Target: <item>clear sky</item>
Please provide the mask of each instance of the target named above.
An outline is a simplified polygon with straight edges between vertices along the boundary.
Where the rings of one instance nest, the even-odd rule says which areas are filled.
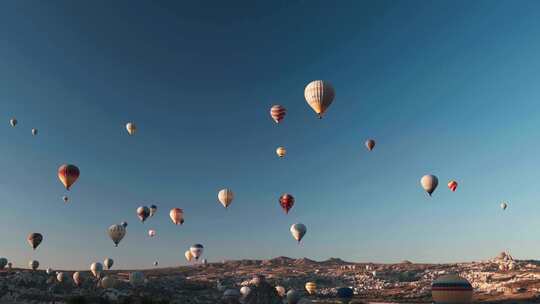
[[[506,249],[519,258],[540,258],[540,188],[534,185],[539,178],[540,131],[540,1],[194,1],[7,1],[0,4],[0,169],[0,255],[25,268],[29,259],[38,259],[43,267],[86,269],[90,263],[112,257],[118,268],[150,267],[156,258],[163,267],[184,264],[183,252],[194,243],[204,243],[209,261],[284,256],[324,259],[332,256],[355,261],[394,262],[406,259],[425,262],[466,261],[489,258]],[[302,96],[305,85],[316,78],[332,82],[337,96],[323,120],[318,120]],[[57,177],[57,168],[64,163],[78,164],[82,175],[69,194],[71,202],[65,205],[61,199],[66,193]],[[106,233],[107,227],[125,220],[129,223],[127,235],[116,249]],[[438,176],[441,184],[431,199],[420,188],[419,179],[428,172]],[[139,205],[158,204],[158,213],[142,225],[134,212]],[[288,229],[295,222],[302,222],[309,228],[301,247],[293,240]],[[227,211],[217,202],[217,191],[229,186],[237,197]],[[269,116],[269,107],[280,103],[289,110],[284,122],[277,126]],[[278,205],[278,198],[284,191],[294,195],[297,203],[287,216]],[[185,209],[185,225],[173,226],[167,213],[173,207]],[[24,239],[31,232],[42,232],[45,240],[34,253]],[[129,138],[124,127],[128,120],[136,123],[140,132]],[[286,159],[277,159],[274,149],[281,144],[289,150]],[[375,150],[369,154],[363,145],[370,136],[378,141]],[[452,178],[460,185],[454,194],[445,185]],[[158,237],[149,240],[145,231],[156,228]],[[8,126],[11,116],[20,120],[16,128]],[[505,213],[498,207],[502,200],[510,204]],[[39,135],[32,138],[30,129],[39,128]]]

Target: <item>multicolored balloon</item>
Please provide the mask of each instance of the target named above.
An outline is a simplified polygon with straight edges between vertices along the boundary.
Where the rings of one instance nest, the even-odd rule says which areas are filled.
[[[106,258],[103,263],[103,264],[107,270],[110,270],[112,267],[114,263],[113,259],[109,258]]]
[[[221,204],[226,208],[231,204],[234,198],[234,194],[231,189],[226,188],[221,190],[218,193],[218,199]]]
[[[434,192],[438,185],[438,178],[434,175],[426,175],[421,178],[421,184],[423,188],[428,194],[430,196],[431,196],[433,192]]]
[[[433,281],[432,286],[432,298],[435,303],[443,303],[464,304],[468,304],[472,302],[473,290],[472,286],[469,281],[459,276],[454,274],[445,275]]]
[[[323,118],[322,117],[334,100],[335,94],[334,88],[327,82],[320,80],[316,80],[309,83],[305,88],[304,94],[306,100],[308,104],[315,112],[319,118]]]
[[[69,191],[72,185],[76,182],[80,175],[80,172],[78,167],[74,165],[70,164],[65,164],[61,166],[60,166],[58,170],[58,177],[67,190]]]
[[[141,206],[137,208],[136,212],[139,219],[143,222],[149,217],[150,213],[150,209],[146,206]]]
[[[78,287],[80,287],[82,285],[83,281],[83,277],[80,272],[76,271],[78,272],[74,272],[72,277],[75,285]]]
[[[285,148],[280,146],[276,150],[276,154],[281,158],[285,157],[286,153],[287,152]]]
[[[43,238],[42,234],[38,233],[30,233],[27,238],[27,242],[29,243],[33,250],[35,250],[41,243],[43,239]]]
[[[91,264],[90,268],[91,272],[96,278],[100,278],[101,274],[103,270],[103,266],[102,264],[98,262],[95,262]]]
[[[153,204],[153,205],[150,206],[150,217],[154,216],[157,211],[157,206]]]
[[[270,110],[270,114],[273,120],[277,123],[279,123],[285,118],[286,114],[286,110],[283,106],[279,105],[273,105]]]
[[[314,282],[308,282],[305,284],[305,288],[308,293],[308,294],[312,295],[316,293],[317,287],[316,283]]]
[[[135,134],[137,130],[137,128],[135,124],[131,122],[128,122],[126,125],[126,129],[128,133],[130,136]]]
[[[36,260],[32,260],[29,262],[29,266],[33,271],[34,269],[34,271],[38,269],[39,265],[39,262]]]
[[[190,247],[190,252],[193,257],[197,260],[202,256],[204,248],[203,245],[199,244],[195,244]]]
[[[193,258],[193,256],[190,250],[187,250],[185,253],[185,257],[188,262],[191,262]]]
[[[287,215],[289,211],[294,205],[295,201],[294,197],[290,194],[284,193],[286,194],[281,195],[279,199],[279,203],[282,208],[285,212]]]
[[[455,192],[457,188],[458,184],[455,180],[453,180],[448,183],[448,188],[453,192]]]
[[[365,143],[365,145],[369,151],[372,151],[375,146],[376,143],[375,140],[371,139],[368,139]]]
[[[172,221],[175,225],[182,225],[184,222],[184,213],[182,209],[178,208],[172,208],[170,212],[170,217]]]

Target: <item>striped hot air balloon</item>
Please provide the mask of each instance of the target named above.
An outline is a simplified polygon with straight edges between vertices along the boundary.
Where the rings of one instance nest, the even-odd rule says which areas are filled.
[[[61,166],[60,166],[58,170],[58,177],[67,190],[70,190],[70,188],[76,181],[79,178],[80,172],[78,167],[74,165],[70,164],[65,164]]]
[[[453,180],[448,183],[448,187],[452,192],[456,191],[458,184],[455,180]]]
[[[270,110],[270,114],[272,118],[276,123],[280,123],[284,118],[286,114],[286,110],[283,106],[279,105],[273,105]]]
[[[438,304],[466,304],[471,303],[473,293],[473,289],[470,283],[466,279],[454,274],[443,276],[435,280],[432,284],[432,297],[434,302]]]
[[[115,245],[115,247],[118,247],[119,242],[123,239],[126,234],[126,229],[123,225],[114,224],[109,227],[107,231],[109,236]]]
[[[316,283],[314,282],[308,282],[305,284],[305,288],[308,293],[308,294],[312,295],[316,293],[317,287]]]
[[[279,197],[279,203],[283,210],[288,214],[289,210],[293,207],[295,200],[293,196],[289,194],[286,193]]]
[[[305,88],[304,95],[305,93],[305,98],[309,106],[315,111],[319,118],[321,118],[327,110],[333,101],[335,96],[335,92],[333,87],[327,82],[320,80],[316,80],[309,83]]]
[[[234,198],[234,194],[231,189],[226,188],[221,190],[220,190],[218,194],[218,199],[221,204],[226,208],[231,204]]]
[[[170,217],[172,221],[175,225],[180,225],[184,223],[184,213],[182,209],[178,208],[172,208],[170,212]]]

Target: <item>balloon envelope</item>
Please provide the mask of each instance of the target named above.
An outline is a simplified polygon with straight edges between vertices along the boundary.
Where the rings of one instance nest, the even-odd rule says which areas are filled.
[[[295,202],[295,198],[290,194],[286,193],[282,195],[281,195],[279,199],[279,203],[283,210],[288,214],[289,211],[293,206]]]
[[[315,112],[320,119],[327,110],[333,101],[335,96],[335,92],[333,87],[327,82],[320,80],[316,80],[309,83],[305,88],[304,92],[305,98],[308,104]]]
[[[151,228],[148,232],[148,234],[150,237],[154,237],[156,235],[156,231],[152,229]]]
[[[369,151],[372,151],[375,146],[375,140],[371,139],[368,139],[365,143],[366,146]]]
[[[286,290],[283,286],[279,286],[279,285],[275,287],[275,288],[277,292],[280,297],[284,297],[286,294]]]
[[[33,270],[37,270],[39,266],[39,262],[36,260],[31,260],[29,263],[29,267]]]
[[[507,203],[503,202],[500,206],[502,210],[506,210],[508,206]]]
[[[284,119],[286,114],[286,110],[283,106],[279,105],[273,105],[270,110],[270,114],[273,120],[277,123],[279,123]]]
[[[452,192],[456,191],[458,184],[455,180],[453,180],[448,183],[448,188],[452,191],[454,191]]]
[[[146,206],[141,206],[137,208],[136,212],[139,219],[143,222],[149,217],[150,213],[150,209]]]
[[[432,298],[435,303],[467,304],[472,302],[473,289],[470,283],[465,279],[457,275],[452,274],[450,275],[445,275],[433,281],[432,286]]]
[[[102,278],[100,282],[102,288],[106,289],[110,288],[114,288],[116,284],[116,280],[114,277],[110,276],[106,276]]]
[[[150,217],[154,216],[157,211],[157,206],[155,205],[151,205],[150,208]]]
[[[126,129],[129,135],[134,135],[136,133],[137,129],[136,125],[134,123],[130,122],[129,121],[126,125]]]
[[[123,225],[113,224],[115,225],[111,225],[108,229],[108,234],[111,239],[114,243],[116,248],[118,246],[119,242],[123,239],[126,234],[126,229]]]
[[[298,224],[293,224],[290,229],[291,233],[296,240],[297,240],[299,244],[300,242],[304,236],[307,231],[307,229],[305,225],[301,223],[296,223]]]
[[[190,250],[187,250],[185,253],[185,257],[188,262],[192,262],[191,261],[193,257],[193,255],[192,255]]]
[[[316,290],[317,290],[317,286],[315,282],[308,282],[305,284],[305,288],[309,295],[315,294]]]
[[[103,266],[102,264],[98,262],[95,262],[91,264],[90,269],[93,275],[97,278],[99,278],[103,270]]]
[[[286,155],[286,151],[287,152],[285,148],[280,146],[276,150],[276,154],[281,158],[282,158]]]
[[[27,240],[31,247],[35,250],[41,243],[43,239],[43,238],[42,234],[38,233],[32,233],[28,235]]]
[[[13,128],[14,127],[16,126],[18,122],[17,119],[13,118],[11,119],[10,120],[10,124]]]
[[[34,128],[31,130],[32,135],[35,136],[38,134],[38,130]]]
[[[184,223],[184,213],[182,209],[178,208],[172,208],[170,212],[170,217],[172,221],[175,225],[180,225]]]
[[[110,270],[112,267],[114,263],[113,259],[109,258],[106,258],[104,261],[103,265],[104,265],[107,270]]]
[[[199,244],[195,244],[190,247],[191,256],[192,255],[197,261],[199,258],[203,253],[204,248],[203,245]]]
[[[226,188],[221,190],[218,193],[218,199],[221,204],[226,208],[231,204],[234,198],[234,194],[231,189]]]
[[[83,282],[83,278],[80,272],[75,272],[72,277],[75,285],[79,287],[82,283]]]
[[[438,185],[438,178],[434,175],[424,175],[421,179],[421,184],[424,190],[431,196],[433,192],[434,192]]]
[[[142,286],[144,283],[145,276],[144,275],[142,272],[137,271],[135,272],[131,272],[129,275],[129,281],[131,285],[135,287]]]
[[[67,190],[70,190],[71,186],[76,182],[80,175],[80,172],[78,167],[74,165],[70,164],[65,164],[61,166],[60,166],[58,170],[58,177]]]

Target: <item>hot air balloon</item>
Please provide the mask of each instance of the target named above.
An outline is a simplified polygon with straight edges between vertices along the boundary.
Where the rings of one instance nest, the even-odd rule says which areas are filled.
[[[83,281],[83,277],[80,272],[74,272],[72,277],[75,285],[78,287],[80,287],[82,285]]]
[[[218,199],[221,204],[226,208],[231,204],[234,198],[234,194],[230,189],[226,188],[221,190],[220,190],[218,194]]]
[[[153,266],[157,267],[158,265],[158,261],[154,261]]]
[[[302,298],[302,293],[293,289],[292,289],[288,291],[286,295],[286,299],[288,304],[297,304]]]
[[[508,206],[507,203],[504,202],[500,204],[500,206],[502,210],[506,210]]]
[[[38,269],[39,265],[39,262],[36,260],[32,260],[29,262],[29,266],[33,271],[34,269],[34,271]]]
[[[465,279],[459,276],[454,274],[445,275],[433,281],[432,286],[432,298],[435,303],[439,303],[466,304],[471,303],[473,293],[473,289],[470,283]]]
[[[344,304],[348,304],[352,298],[353,296],[353,290],[350,288],[346,287],[342,287],[337,289],[337,298]]]
[[[280,123],[284,118],[286,114],[286,110],[283,106],[279,105],[273,105],[270,110],[270,114],[272,118],[276,123]]]
[[[34,250],[39,246],[43,239],[43,236],[39,233],[30,233],[27,238],[27,240],[30,245]]]
[[[421,184],[424,190],[431,196],[435,189],[437,188],[438,184],[438,179],[436,176],[432,175],[426,175],[421,178]]]
[[[123,225],[113,224],[115,225],[111,225],[108,229],[108,234],[111,239],[114,243],[116,248],[117,247],[118,247],[119,242],[123,239],[126,233],[126,229]]]
[[[125,229],[128,225],[128,223],[124,221],[122,222],[121,223],[121,227],[122,225]]]
[[[291,233],[292,234],[294,239],[296,239],[300,244],[300,242],[304,236],[307,230],[306,226],[304,224],[298,223],[297,224],[293,224],[290,229]]]
[[[314,282],[308,282],[305,284],[305,288],[308,293],[308,294],[312,295],[316,293],[317,287],[316,283]]]
[[[145,278],[143,273],[141,272],[135,271],[137,272],[131,272],[129,275],[129,280],[130,284],[134,287],[142,286],[144,284],[144,280]]]
[[[455,180],[453,180],[448,183],[448,188],[452,191],[454,191],[452,192],[456,191],[458,184]]]
[[[309,106],[315,111],[319,118],[321,118],[333,101],[335,96],[335,92],[333,87],[327,82],[320,80],[316,80],[309,83],[305,88],[304,92],[305,98]]]
[[[58,170],[58,176],[60,180],[69,192],[70,188],[75,182],[79,177],[80,173],[79,168],[74,165],[69,164],[65,164],[61,166],[60,166]]]
[[[45,270],[45,271],[47,275],[49,275],[53,273],[53,271],[50,267]]]
[[[280,297],[284,298],[286,294],[286,290],[283,286],[279,286],[279,285],[275,287],[276,290],[279,296]]]
[[[56,277],[58,282],[61,283],[65,280],[64,279],[65,276],[63,272],[58,272]]]
[[[5,258],[4,257],[0,258],[0,270],[3,270],[6,266],[8,262],[9,261]]]
[[[31,131],[32,135],[35,136],[38,134],[38,130],[36,128],[32,128]]]
[[[368,139],[365,143],[365,145],[369,151],[372,151],[375,146],[375,140],[371,139]]]
[[[103,264],[107,270],[110,270],[112,267],[114,263],[113,259],[109,258],[106,258],[103,263]]]
[[[279,199],[279,203],[283,210],[288,214],[289,210],[293,207],[295,201],[294,197],[290,194],[284,193],[286,194],[281,195]]]
[[[193,257],[193,256],[190,250],[187,250],[185,253],[186,260],[189,262],[191,262],[191,261]]]
[[[95,278],[100,278],[101,274],[103,270],[103,266],[102,264],[98,262],[95,262],[91,264],[90,269]]]
[[[207,259],[202,259],[201,263],[204,265],[206,265],[208,263]]]
[[[248,296],[251,291],[250,287],[246,286],[244,286],[240,288],[240,293],[244,298]]]
[[[12,264],[13,263],[9,262],[7,264],[8,269],[11,270],[12,268]]]
[[[175,225],[183,224],[184,222],[184,213],[182,209],[178,208],[172,208],[170,212],[170,217],[172,221]]]
[[[136,211],[137,215],[141,221],[142,222],[143,222],[147,219],[150,214],[150,210],[148,207],[144,206],[139,206]]]
[[[150,237],[154,237],[156,235],[156,231],[152,229],[150,229],[149,231],[148,229],[148,234]]]
[[[137,129],[136,125],[134,123],[130,122],[129,121],[126,125],[126,129],[129,135],[134,135],[136,133]]]
[[[203,253],[204,248],[203,245],[199,244],[195,244],[190,247],[191,256],[192,255],[197,261],[199,258]]]
[[[157,211],[157,206],[155,205],[151,205],[150,208],[150,217],[154,216]]]
[[[68,203],[69,199],[68,196],[63,196],[62,199],[64,202],[64,203]]]
[[[10,120],[10,124],[13,128],[14,127],[16,126],[18,122],[17,119],[13,118],[11,119]]]
[[[285,157],[286,153],[286,149],[285,148],[280,146],[276,150],[276,154],[281,158]]]
[[[110,276],[104,276],[100,281],[100,283],[101,287],[105,289],[114,288],[116,284],[116,280],[114,277]]]

